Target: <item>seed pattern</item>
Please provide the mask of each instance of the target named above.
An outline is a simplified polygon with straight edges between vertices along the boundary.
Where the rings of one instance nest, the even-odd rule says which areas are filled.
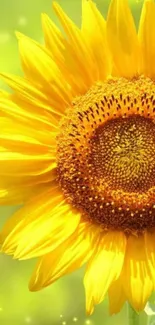
[[[57,139],[57,148],[58,180],[65,196],[69,203],[81,211],[83,218],[88,218],[91,222],[100,224],[105,229],[115,229],[122,230],[127,233],[135,232],[140,233],[147,228],[148,229],[155,227],[155,127],[154,119],[155,109],[155,84],[150,80],[142,77],[131,81],[124,79],[111,79],[104,83],[98,83],[90,89],[86,95],[79,97],[74,101],[72,107],[66,111],[66,116],[61,122],[61,132]]]
[[[109,188],[117,190],[117,189],[121,189],[125,192],[135,192],[142,193],[154,186],[155,180],[155,124],[149,119],[142,116],[137,116],[133,115],[123,119],[121,117],[107,122],[96,129],[93,136],[90,140],[89,147],[89,158],[88,163],[92,165],[93,167],[91,174],[98,179],[103,180],[103,183],[107,183]]]

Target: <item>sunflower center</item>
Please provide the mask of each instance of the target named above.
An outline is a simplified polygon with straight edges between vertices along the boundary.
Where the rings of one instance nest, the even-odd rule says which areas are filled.
[[[122,230],[126,233],[140,232],[155,227],[155,122],[155,86],[152,80],[141,77],[132,81],[124,79],[113,79],[103,83],[98,83],[89,90],[87,94],[76,99],[71,108],[67,110],[65,118],[61,122],[61,132],[57,139],[57,151],[58,179],[66,200],[73,206],[80,210],[83,217],[94,223],[98,223],[103,229],[115,229]]]
[[[124,191],[133,192],[144,192],[155,185],[155,125],[152,120],[149,119],[142,116],[134,115],[124,119],[121,117],[107,122],[96,129],[93,136],[90,140],[90,153],[88,161],[92,166],[92,174],[105,182],[114,190],[120,189]]]

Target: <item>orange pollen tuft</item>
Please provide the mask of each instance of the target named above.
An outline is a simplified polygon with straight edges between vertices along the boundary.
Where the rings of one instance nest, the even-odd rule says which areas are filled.
[[[68,202],[81,211],[83,217],[94,223],[98,223],[105,229],[113,229],[122,230],[126,233],[139,232],[155,227],[155,116],[155,83],[149,79],[141,77],[130,81],[125,79],[111,79],[103,83],[98,83],[91,88],[86,94],[76,99],[73,103],[71,108],[67,110],[66,116],[61,122],[61,132],[57,139],[57,149],[58,179],[63,192]]]

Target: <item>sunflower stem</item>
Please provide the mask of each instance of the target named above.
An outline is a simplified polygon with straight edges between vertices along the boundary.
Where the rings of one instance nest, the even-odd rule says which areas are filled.
[[[140,325],[140,323],[139,314],[133,309],[129,303],[128,304],[128,325]]]

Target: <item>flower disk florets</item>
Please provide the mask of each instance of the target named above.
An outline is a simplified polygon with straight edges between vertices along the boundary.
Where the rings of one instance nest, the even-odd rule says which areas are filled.
[[[107,229],[115,229],[122,230],[127,233],[134,232],[141,232],[145,229],[151,228],[155,226],[155,140],[155,125],[154,121],[155,99],[155,88],[153,83],[148,79],[139,78],[133,82],[122,79],[114,79],[102,84],[98,83],[84,96],[77,99],[72,108],[68,110],[67,117],[62,123],[62,132],[58,137],[58,176],[61,187],[67,200],[82,212],[83,216]]]

